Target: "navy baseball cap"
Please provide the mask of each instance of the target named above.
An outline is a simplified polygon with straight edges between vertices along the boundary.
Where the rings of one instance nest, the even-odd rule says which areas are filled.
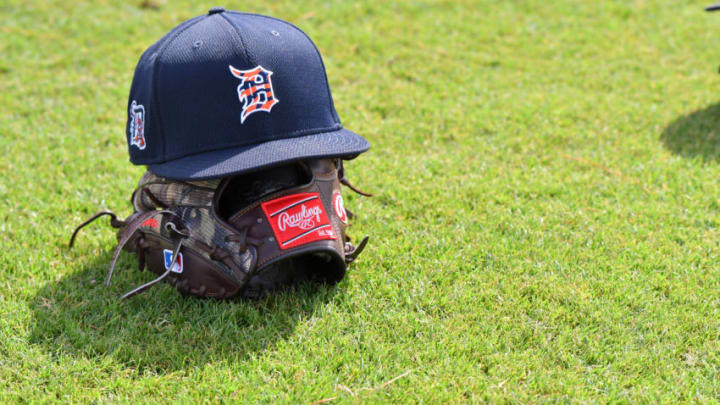
[[[298,28],[287,22],[266,16],[228,11],[216,6],[205,14],[181,23],[143,53],[136,68],[128,102],[129,117],[126,132],[131,163],[145,166],[158,175],[179,180],[196,180],[214,178],[252,171],[296,160],[326,157],[352,159],[369,148],[368,141],[343,127],[335,110],[324,66],[319,52],[308,36]]]

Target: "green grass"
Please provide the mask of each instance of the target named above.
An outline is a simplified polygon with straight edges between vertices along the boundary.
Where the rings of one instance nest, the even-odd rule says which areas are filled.
[[[101,207],[129,215],[128,197],[143,169],[129,165],[124,137],[127,97],[135,63],[144,49],[179,22],[202,13],[218,2],[157,1],[144,8],[139,0],[85,2],[0,0],[0,402],[192,402],[201,401],[310,403],[328,398],[330,403],[381,402],[712,402],[720,399],[720,78],[717,74],[720,15],[702,13],[703,2],[607,1],[406,1],[397,3],[321,1],[226,2],[226,8],[269,14],[294,22],[313,38],[323,54],[338,111],[345,125],[371,140],[371,151],[347,165],[351,181],[378,196],[367,200],[349,193],[346,205],[359,214],[350,234],[371,234],[371,242],[347,278],[336,287],[306,287],[256,302],[185,299],[165,285],[123,304],[116,297],[152,276],[137,271],[132,257],[124,253],[109,289],[101,285],[116,240],[111,228],[97,224],[85,230],[72,252],[65,247],[73,227]]]

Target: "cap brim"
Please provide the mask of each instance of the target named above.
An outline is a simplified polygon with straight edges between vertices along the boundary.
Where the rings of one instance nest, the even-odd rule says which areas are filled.
[[[335,131],[265,142],[260,144],[217,150],[188,156],[162,163],[148,165],[149,169],[157,175],[177,180],[200,180],[216,178],[254,171],[284,163],[301,160],[326,157],[351,158],[369,149],[369,142],[362,137],[344,128]]]

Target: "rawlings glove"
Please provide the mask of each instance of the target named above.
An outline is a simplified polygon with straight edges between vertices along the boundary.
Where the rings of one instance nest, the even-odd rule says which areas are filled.
[[[159,276],[155,279],[128,292],[122,298],[132,297],[163,280],[175,286],[181,293],[202,297],[227,298],[236,296],[256,298],[285,287],[308,281],[334,284],[343,278],[347,267],[363,250],[368,240],[367,236],[355,247],[346,234],[349,213],[344,206],[340,183],[361,194],[368,195],[352,187],[345,177],[341,160],[322,159],[305,161],[220,179],[189,182],[161,178],[148,171],[142,177],[131,199],[135,211],[126,220],[120,220],[111,211],[101,211],[77,227],[70,240],[71,248],[80,229],[101,216],[110,216],[110,224],[118,230],[118,245],[113,256],[106,280],[108,286],[122,249],[137,254],[139,270],[146,268]]]

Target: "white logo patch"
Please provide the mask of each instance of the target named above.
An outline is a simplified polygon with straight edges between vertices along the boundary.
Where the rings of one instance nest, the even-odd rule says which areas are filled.
[[[347,216],[342,195],[339,193],[335,193],[333,197],[333,204],[334,210],[339,219],[344,223],[347,223]]]

